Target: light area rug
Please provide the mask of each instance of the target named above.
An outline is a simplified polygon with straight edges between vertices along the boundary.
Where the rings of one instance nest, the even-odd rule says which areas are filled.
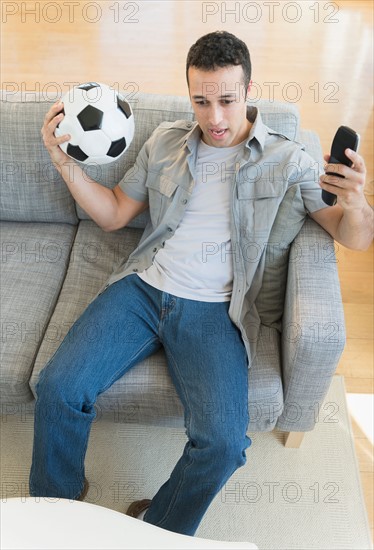
[[[299,449],[286,449],[283,443],[284,434],[276,431],[268,433],[249,433],[253,443],[248,450],[246,465],[236,471],[213,501],[196,534],[200,537],[218,540],[254,542],[261,549],[298,549],[372,549],[369,529],[345,395],[344,377],[335,375],[325,401],[321,404],[315,430],[307,433]],[[86,459],[86,475],[91,484],[86,501],[124,512],[133,500],[152,497],[168,478],[186,443],[184,429],[119,423],[112,418],[101,418],[93,424]],[[32,454],[33,416],[15,409],[2,417],[1,428],[1,499],[28,495],[28,477]]]

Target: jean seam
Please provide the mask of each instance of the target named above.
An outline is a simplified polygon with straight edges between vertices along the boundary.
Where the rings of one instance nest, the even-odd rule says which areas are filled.
[[[169,504],[166,510],[164,516],[154,525],[160,526],[163,522],[167,520],[170,514],[171,509],[178,495],[185,478],[185,473],[187,469],[193,464],[193,460],[191,456],[190,457],[191,443],[187,451],[184,452],[188,456],[189,460],[188,464],[185,465],[181,473],[181,478],[176,489],[173,494],[173,498]],[[185,425],[189,442],[191,441],[190,436],[190,417],[191,419],[190,410],[191,408],[188,402],[188,395],[185,389],[183,382],[181,382],[181,378],[182,377],[178,376],[178,381],[183,391],[184,396],[188,409],[186,416],[186,420]],[[164,348],[173,362],[174,366],[174,371],[179,375],[179,371],[177,363],[174,358],[171,352],[169,347],[164,344]]]
[[[116,371],[112,376],[110,380],[98,393],[98,395],[102,393],[108,389],[115,381],[129,370],[133,366],[137,359],[143,352],[148,345],[153,342],[157,342],[157,338],[153,337],[151,339],[147,340],[144,344],[127,362],[127,368],[125,371],[123,366]]]
[[[65,341],[65,337],[62,342],[60,344],[55,350],[52,354],[51,356],[42,368],[38,374],[37,379],[35,386],[35,390],[37,397],[38,395],[38,388],[39,384],[41,381],[42,376],[44,377],[48,375],[48,371],[47,373],[48,368],[53,361],[58,352],[63,345]],[[66,338],[68,335],[67,333]]]
[[[173,495],[173,498],[169,504],[169,505],[166,510],[164,515],[158,522],[153,525],[158,526],[160,526],[163,522],[167,520],[170,515],[171,510],[177,498],[180,491],[180,487],[181,487],[184,481],[185,477],[185,473],[188,468],[193,464],[193,460],[191,456],[190,457],[190,453],[191,445],[187,450],[186,454],[188,455],[189,461],[184,467],[181,474],[181,478],[175,491]]]

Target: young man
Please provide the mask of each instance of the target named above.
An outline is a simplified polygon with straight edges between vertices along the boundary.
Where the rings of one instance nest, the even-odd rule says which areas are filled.
[[[82,498],[85,486],[84,459],[97,396],[108,388],[134,365],[163,346],[172,378],[184,407],[187,444],[169,479],[151,500],[132,504],[128,513],[134,516],[145,510],[144,521],[172,531],[193,535],[213,498],[237,468],[244,464],[250,441],[246,434],[248,423],[248,368],[253,357],[257,322],[253,321],[254,334],[247,334],[242,321],[251,311],[251,287],[261,284],[260,261],[245,262],[241,247],[246,235],[265,242],[289,185],[299,185],[307,212],[339,242],[351,248],[366,249],[372,238],[372,211],[364,197],[365,168],[363,160],[357,153],[347,153],[354,163],[354,168],[338,167],[345,180],[324,175],[317,186],[310,157],[296,144],[266,127],[257,108],[247,108],[246,101],[251,75],[250,57],[245,43],[226,32],[215,32],[200,38],[188,53],[186,72],[190,96],[197,123],[164,123],[158,127],[139,153],[135,166],[112,191],[85,177],[80,168],[57,146],[69,137],[54,138],[54,131],[61,118],[61,104],[54,105],[46,115],[42,131],[44,142],[54,163],[77,201],[105,231],[113,231],[122,227],[149,206],[150,220],[139,245],[125,265],[121,266],[75,324],[73,338],[67,336],[41,373],[37,388],[33,460],[30,477],[30,494],[37,496]],[[137,326],[136,337],[116,341],[109,328],[115,324]],[[79,339],[80,330],[88,323],[99,324],[101,337],[94,343]],[[329,208],[321,201],[321,187],[338,195],[338,205]],[[202,322],[220,327],[207,343],[202,330]],[[47,422],[50,406],[58,414],[58,423]],[[285,180],[284,169],[286,165],[294,168]],[[208,413],[218,408],[221,415]],[[204,243],[215,246],[204,250]]]

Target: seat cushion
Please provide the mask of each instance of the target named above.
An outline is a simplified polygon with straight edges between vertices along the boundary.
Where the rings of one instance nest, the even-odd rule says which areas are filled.
[[[111,233],[105,233],[93,222],[84,220],[80,222],[72,251],[70,265],[55,309],[46,332],[47,336],[39,349],[30,383],[32,390],[35,395],[35,388],[40,372],[58,347],[75,321],[80,316],[103,285],[118,262],[125,260],[136,246],[142,234],[142,229],[127,228]],[[136,422],[161,425],[178,426],[183,424],[183,411],[181,403],[168,372],[165,356],[163,349],[141,362],[113,384],[109,389],[99,396],[96,406],[98,417],[111,415],[114,422]],[[249,397],[254,419],[250,429],[261,430],[271,430],[277,418],[273,411],[280,413],[282,406],[282,392],[280,372],[279,334],[273,329],[263,326],[263,344],[260,340],[258,356],[250,371],[250,392]]]
[[[273,429],[276,424],[277,420],[283,409],[283,391],[281,369],[281,337],[278,331],[274,328],[261,325],[257,345],[256,356],[249,370],[249,410],[250,416],[249,431],[269,431]]]
[[[34,361],[58,297],[67,268],[72,244],[76,230],[75,226],[67,224],[1,222],[0,229],[2,250],[1,261],[1,316],[2,338],[1,361],[1,402],[7,404],[28,402],[33,399],[29,386],[29,380]]]
[[[136,247],[143,231],[138,229],[131,229],[127,228],[111,233],[106,233],[91,220],[84,220],[79,223],[66,276],[54,311],[47,330],[47,336],[43,341],[35,361],[35,365],[30,382],[31,387],[34,392],[39,373],[61,343],[72,325],[79,317],[97,294],[119,262],[125,260]]]
[[[138,423],[179,427],[184,426],[183,408],[168,371],[165,354],[162,349],[141,362],[119,379],[106,391],[99,396],[96,407],[98,416],[110,417],[114,422],[127,423]],[[261,326],[257,357],[249,370],[249,391],[248,396],[250,420],[247,431],[272,431],[283,408],[283,395],[280,365],[280,336],[276,330],[268,327]]]

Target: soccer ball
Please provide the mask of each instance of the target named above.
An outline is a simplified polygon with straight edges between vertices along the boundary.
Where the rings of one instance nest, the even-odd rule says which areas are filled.
[[[72,88],[62,97],[64,118],[57,126],[55,132],[56,138],[65,134],[71,134],[71,139],[67,142],[60,144],[61,149],[72,158],[86,164],[94,163],[105,164],[115,161],[127,150],[134,136],[134,118],[130,104],[125,100],[123,96],[105,84],[90,82]]]

